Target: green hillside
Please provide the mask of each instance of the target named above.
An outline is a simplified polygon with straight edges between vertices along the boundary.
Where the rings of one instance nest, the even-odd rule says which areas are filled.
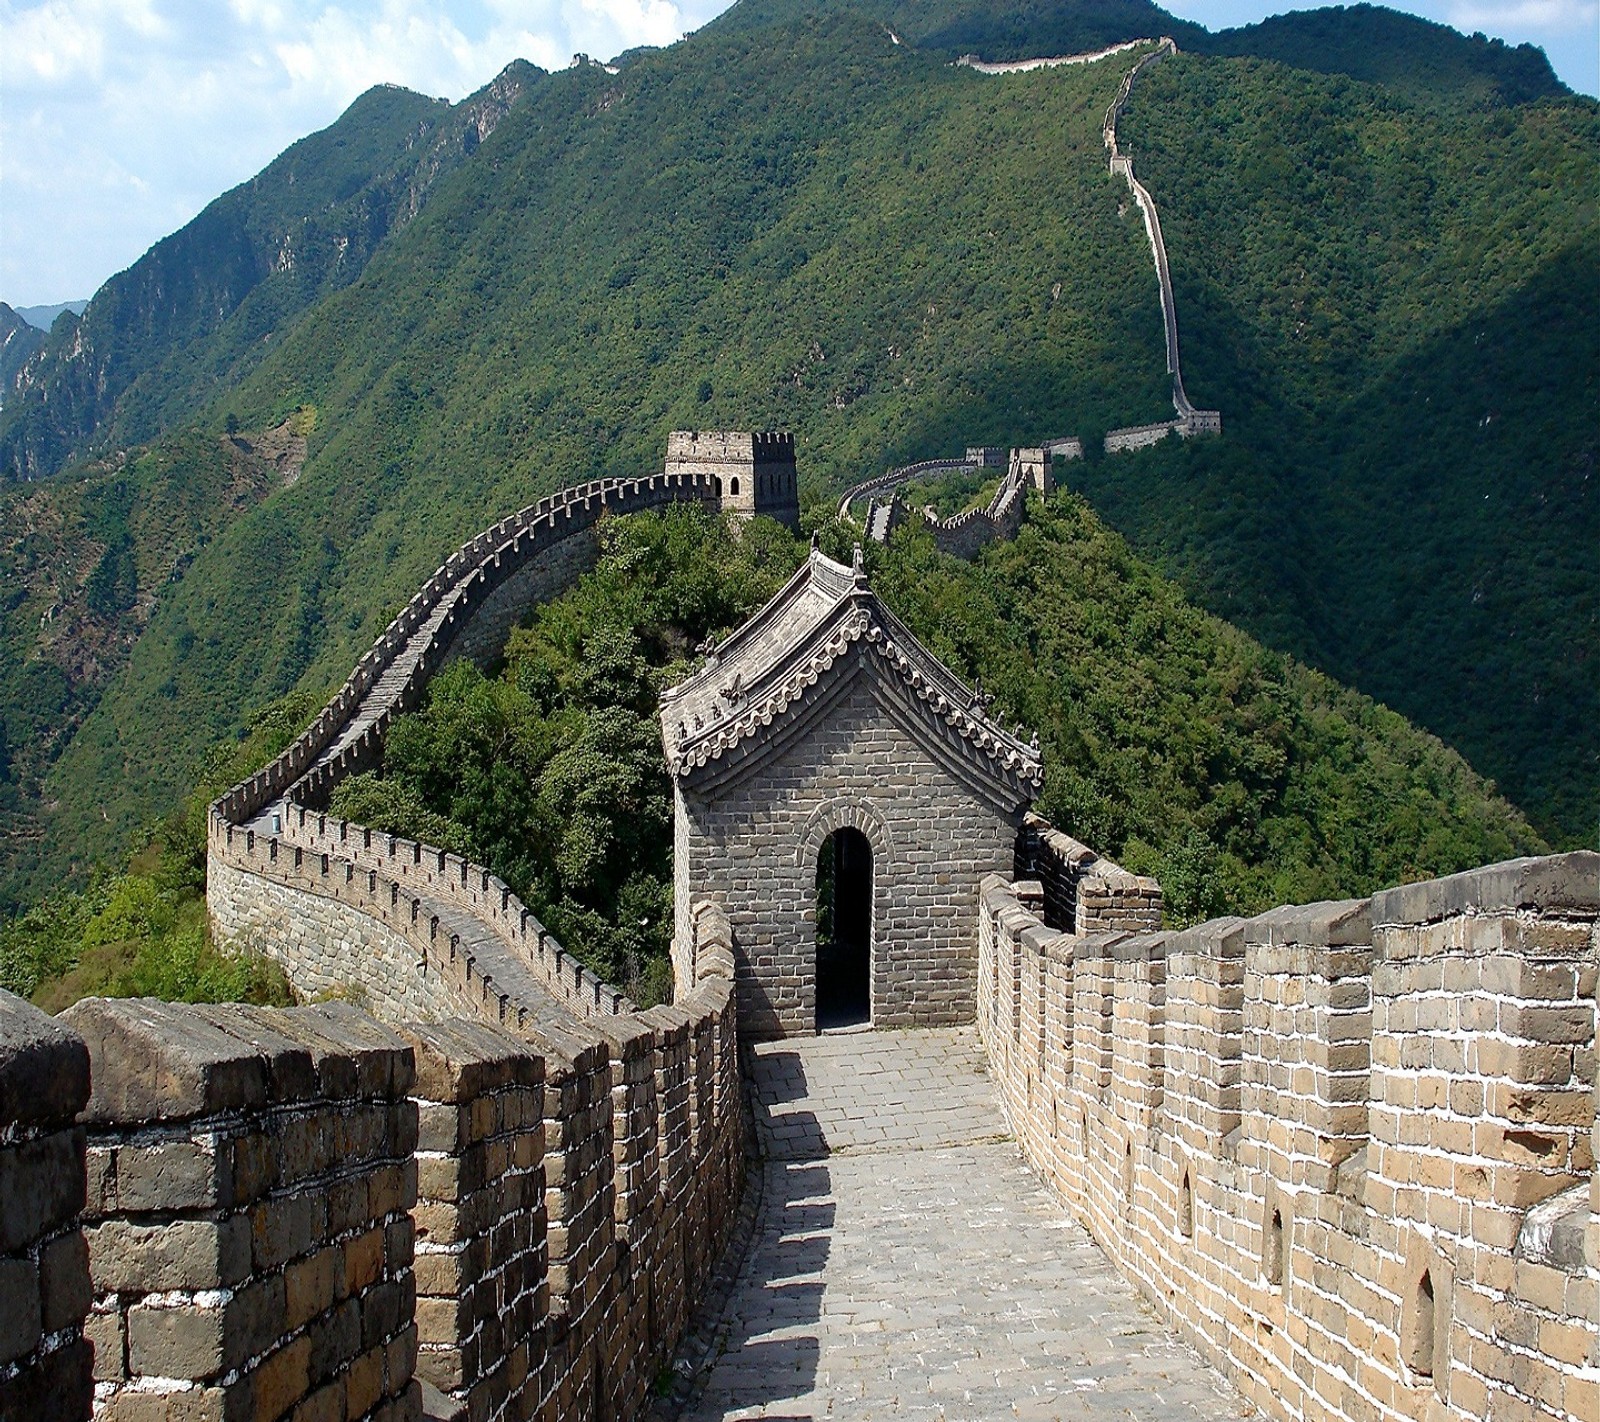
[[[1201,26],[1177,18],[1148,0],[1003,0],[977,6],[969,0],[742,0],[709,24],[702,33],[754,32],[815,17],[848,14],[863,16],[892,31],[902,42],[948,58],[974,52],[987,60],[1084,53],[1130,40],[1170,35],[1187,48],[1207,35]]]
[[[0,886],[12,865],[29,861],[48,831],[39,803],[43,780],[108,685],[121,673],[159,603],[179,586],[197,557],[232,519],[298,477],[309,417],[297,416],[278,429],[254,435],[185,430],[128,457],[0,493],[0,555],[7,572],[0,611],[0,788]],[[137,832],[154,807],[142,805],[137,822],[118,827],[123,835]],[[106,803],[91,785],[89,805]],[[83,870],[88,863],[75,856],[69,866]]]
[[[164,338],[128,348],[144,364],[94,441],[172,427],[159,475],[179,503],[216,483],[225,429],[272,430],[292,415],[309,429],[304,469],[211,516],[175,581],[131,522],[135,623],[123,621],[55,723],[29,686],[51,675],[31,602],[0,629],[16,678],[0,683],[0,718],[14,747],[5,891],[23,895],[110,855],[189,783],[207,746],[293,687],[326,691],[449,549],[500,514],[571,481],[656,468],[672,427],[795,429],[807,504],[888,465],[980,443],[1019,444],[1074,431],[1091,437],[1090,458],[1069,475],[1093,505],[1209,608],[1412,716],[1468,754],[1557,842],[1586,838],[1600,803],[1593,737],[1595,620],[1594,339],[1581,313],[1595,274],[1596,104],[1566,96],[1515,103],[1519,54],[1356,8],[1325,34],[1290,23],[1251,28],[1292,63],[1191,53],[1161,64],[1139,89],[1122,130],[1161,208],[1176,280],[1189,394],[1224,411],[1224,437],[1097,459],[1094,433],[1169,415],[1156,291],[1139,213],[1105,170],[1099,120],[1133,56],[995,80],[948,64],[951,53],[1062,53],[1153,31],[1218,46],[1138,3],[894,6],[747,0],[685,44],[540,78],[470,155],[433,177],[421,212],[373,245],[362,268],[286,301],[269,343],[244,338],[266,282],[215,331],[182,317],[187,285]],[[1313,71],[1352,63],[1378,28],[1414,53],[1412,90]],[[363,146],[393,151],[387,108],[432,102],[381,90]],[[383,178],[328,154],[330,191]]]
[[[1085,467],[1072,480],[1136,545],[1159,556],[1207,606],[1405,712],[1455,745],[1560,843],[1592,843],[1600,808],[1600,522],[1600,326],[1584,314],[1600,309],[1600,109],[1589,99],[1444,114],[1370,86],[1256,62],[1178,57],[1141,84],[1122,126],[1145,179],[1159,195],[1184,334],[1185,376],[1193,399],[1225,409],[1224,440]]]
[[[1467,37],[1443,25],[1379,6],[1360,4],[1276,15],[1256,24],[1180,42],[1180,47],[1208,55],[1263,58],[1305,70],[1381,84],[1409,100],[1431,102],[1444,99],[1476,105],[1521,104],[1568,94],[1542,50],[1528,44],[1514,46],[1477,34]]]
[[[1388,711],[1260,645],[1191,605],[1068,493],[1035,503],[1020,537],[968,564],[939,554],[916,526],[868,552],[874,588],[944,660],[996,696],[996,715],[1039,731],[1047,769],[1040,810],[1099,848],[1163,882],[1171,922],[1357,893],[1542,849],[1538,835],[1453,752]],[[656,718],[658,691],[691,671],[686,649],[732,629],[773,593],[804,556],[804,544],[763,520],[739,539],[695,509],[612,523],[598,568],[513,633],[503,664],[488,676],[460,663],[433,683],[426,706],[390,730],[382,773],[355,777],[335,793],[334,811],[376,828],[441,844],[493,867],[582,960],[613,982],[663,975],[670,930],[671,800]]]
[[[0,408],[11,394],[12,381],[28,360],[42,348],[46,340],[46,334],[31,325],[7,304],[0,302]]]
[[[455,106],[387,85],[364,94],[332,126],[293,145],[256,177],[224,195],[97,292],[80,319],[69,316],[51,328],[42,363],[0,413],[0,482],[46,476],[89,453],[151,439],[191,417],[253,367],[298,316],[322,297],[355,281],[375,251],[425,204],[436,181],[472,156],[480,137],[541,75],[519,60],[477,94]]]

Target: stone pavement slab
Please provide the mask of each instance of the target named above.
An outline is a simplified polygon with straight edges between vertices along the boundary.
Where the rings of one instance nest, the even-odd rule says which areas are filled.
[[[683,1416],[694,1419],[926,1419],[930,1422],[991,1422],[995,1419],[1130,1419],[1183,1422],[1248,1416],[1251,1410],[1218,1374],[1167,1330],[1034,1177],[1010,1140],[974,1032],[966,1030],[843,1034],[761,1045],[753,1056],[758,1131],[765,1151],[762,1206],[748,1253],[721,1320],[720,1352]]]

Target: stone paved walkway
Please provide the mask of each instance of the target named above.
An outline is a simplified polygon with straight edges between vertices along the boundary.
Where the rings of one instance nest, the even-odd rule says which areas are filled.
[[[994,1422],[998,1419],[1181,1419],[1186,1422],[1247,1416],[1250,1410],[1222,1379],[1160,1325],[1086,1235],[1045,1193],[1012,1145],[974,1033],[965,1030],[842,1034],[757,1047],[758,1128],[765,1152],[763,1199],[754,1237],[722,1322],[722,1351],[684,1417],[695,1419],[926,1419],[931,1422]]]

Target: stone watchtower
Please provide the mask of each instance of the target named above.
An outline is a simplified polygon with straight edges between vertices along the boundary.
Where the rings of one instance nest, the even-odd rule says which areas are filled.
[[[981,880],[992,872],[1012,874],[1020,827],[1042,778],[1038,751],[990,720],[984,699],[929,653],[871,591],[859,564],[848,568],[815,551],[774,599],[713,651],[703,669],[663,696],[660,718],[675,804],[675,976],[681,987],[693,982],[691,903],[709,899],[723,906],[733,929],[741,1033],[759,1037],[792,1035],[853,1021],[882,1027],[970,1022],[976,1013],[977,905]]]
[[[709,474],[717,478],[722,510],[745,516],[766,515],[798,531],[799,515],[794,435],[786,432],[673,431],[668,438],[665,474]]]

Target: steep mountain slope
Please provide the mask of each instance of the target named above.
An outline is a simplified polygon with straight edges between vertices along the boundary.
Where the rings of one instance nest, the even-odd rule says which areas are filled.
[[[1567,95],[1543,51],[1529,44],[1512,46],[1480,34],[1466,36],[1440,24],[1371,4],[1358,4],[1272,16],[1257,24],[1199,37],[1181,47],[1208,55],[1270,59],[1295,68],[1378,83],[1413,101],[1432,102],[1442,99],[1479,105],[1527,103]]]
[[[97,292],[80,318],[66,318],[51,329],[42,359],[30,368],[0,417],[0,481],[42,477],[96,450],[150,439],[186,419],[253,367],[298,315],[322,297],[356,280],[375,251],[421,209],[438,179],[463,163],[541,72],[518,60],[481,92],[455,106],[390,86],[375,88],[357,100],[333,126],[294,145],[255,178],[226,194]]]
[[[1297,68],[1382,83],[1415,100],[1516,104],[1567,94],[1541,49],[1458,33],[1443,25],[1375,5],[1332,6],[1277,15],[1256,24],[1211,33],[1200,24],[1176,17],[1149,0],[1000,0],[980,6],[962,0],[743,0],[707,26],[710,31],[753,30],[818,14],[848,11],[868,16],[892,30],[901,41],[951,58],[971,52],[991,61],[1086,52],[1138,38],[1171,36],[1184,51],[1220,56],[1268,58]]]
[[[60,805],[53,837],[95,855],[178,785],[206,742],[290,686],[330,684],[451,546],[536,493],[596,474],[657,468],[672,427],[787,426],[802,431],[802,462],[813,485],[841,484],[883,460],[1058,428],[1086,409],[1110,424],[1160,417],[1168,407],[1158,300],[1139,216],[1104,168],[1098,123],[1122,70],[1120,61],[1003,86],[891,43],[879,26],[848,18],[698,42],[641,58],[615,77],[594,65],[554,75],[526,98],[354,285],[323,300],[226,400],[248,428],[268,427],[301,406],[318,413],[303,477],[223,532],[162,601],[131,662],[66,750],[48,785]]]
[[[4,406],[14,379],[29,359],[45,345],[46,333],[34,327],[10,306],[0,301],[0,409]]]
[[[1444,114],[1375,87],[1250,61],[1178,57],[1140,86],[1122,127],[1162,205],[1194,399],[1226,409],[1228,436],[1215,444],[1086,467],[1073,480],[1141,548],[1159,552],[1208,606],[1401,709],[1457,746],[1561,842],[1589,842],[1600,807],[1600,676],[1600,486],[1600,333],[1586,315],[1600,305],[1600,110],[1589,99]]]
[[[0,695],[0,870],[26,854],[45,832],[38,802],[44,776],[113,677],[120,673],[160,600],[180,584],[195,558],[232,518],[297,477],[305,446],[303,421],[299,417],[263,434],[223,437],[199,430],[170,436],[145,451],[53,480],[20,486],[0,494],[0,555],[8,575],[0,598]]]
[[[654,468],[670,428],[781,425],[798,430],[807,498],[908,458],[1159,418],[1169,412],[1155,284],[1138,212],[1104,167],[1099,120],[1132,56],[995,80],[948,64],[948,51],[894,43],[884,25],[1020,24],[1017,54],[1094,46],[1162,14],[1132,5],[746,4],[683,45],[634,56],[617,76],[590,65],[541,80],[350,284],[326,293],[245,364],[210,336],[162,359],[228,373],[202,414],[214,442],[230,416],[259,431],[300,412],[312,423],[304,475],[217,531],[176,583],[149,587],[150,622],[48,774],[41,842],[13,860],[21,884],[106,855],[186,781],[204,746],[290,687],[328,687],[443,554],[482,524],[544,490],[597,474]],[[1215,610],[1427,720],[1529,801],[1539,827],[1571,837],[1600,800],[1581,659],[1594,646],[1591,499],[1561,470],[1581,468],[1592,418],[1592,337],[1561,301],[1593,266],[1594,104],[1569,99],[1514,106],[1500,97],[1414,102],[1385,88],[1252,59],[1186,55],[1155,70],[1122,127],[1168,228],[1191,396],[1224,411],[1225,436],[1074,466],[1073,482]],[[1467,550],[1488,560],[1494,624],[1460,581]],[[1497,488],[1517,510],[1548,500],[1537,543],[1498,511]],[[1491,628],[1525,614],[1514,653]],[[1440,84],[1464,86],[1460,65],[1439,59]]]

